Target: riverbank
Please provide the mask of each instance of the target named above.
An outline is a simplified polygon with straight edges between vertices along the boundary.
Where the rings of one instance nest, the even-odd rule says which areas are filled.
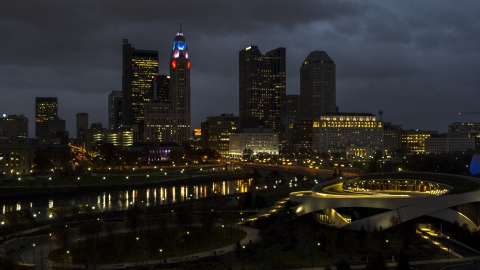
[[[166,186],[170,186],[180,184],[201,184],[207,182],[240,179],[246,178],[242,173],[222,173],[224,172],[195,175],[182,174],[172,175],[168,177],[157,177],[145,173],[125,176],[129,172],[125,172],[125,174],[113,176],[110,173],[109,178],[115,177],[118,181],[103,181],[103,175],[99,174],[93,175],[88,179],[72,181],[63,181],[63,183],[53,182],[58,185],[43,185],[41,181],[35,180],[25,180],[30,181],[30,185],[14,186],[6,186],[0,187],[0,198],[4,203],[15,202],[23,199],[27,199],[32,197],[39,198],[57,196],[74,196],[79,194],[83,194],[103,191],[107,189],[112,191],[123,190],[131,188],[138,188],[147,187],[151,185],[160,183]]]

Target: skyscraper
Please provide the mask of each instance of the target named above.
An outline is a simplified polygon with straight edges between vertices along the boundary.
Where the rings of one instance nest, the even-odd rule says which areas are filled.
[[[122,91],[117,91],[113,90],[108,96],[108,129],[112,131],[118,131],[119,127],[123,124],[122,120],[123,100],[122,95]]]
[[[329,57],[325,51],[314,51],[309,54],[300,68],[300,95],[299,118],[318,118],[323,114],[327,112],[336,112],[336,74],[334,61]]]
[[[35,137],[44,137],[50,135],[49,121],[58,120],[58,99],[55,97],[36,97],[35,112]]]
[[[249,46],[239,52],[239,109],[240,125],[242,129],[247,128],[269,128],[280,134],[280,141],[284,141],[284,127],[282,120],[286,114],[286,52],[285,48],[278,48],[263,55],[260,51],[257,46]]]
[[[173,117],[176,121],[177,128],[172,132],[177,133],[174,141],[180,144],[184,142],[188,142],[190,137],[190,121],[191,123],[190,104],[190,69],[191,65],[190,63],[187,45],[180,25],[180,32],[177,32],[172,49],[171,55],[170,72],[170,101]]]
[[[153,93],[152,82],[155,75],[158,74],[158,50],[137,50],[128,43],[128,38],[123,38],[123,67],[122,84],[123,108],[122,112],[123,124],[126,126],[138,125],[140,134],[139,135],[139,140],[143,140],[144,105],[152,100],[154,95]]]
[[[88,122],[88,113],[77,113],[76,116],[76,135],[77,145],[84,147],[86,147],[87,140]]]
[[[155,102],[146,103],[145,110],[145,141],[160,142],[175,142],[179,144],[189,142],[190,134],[191,117],[190,104],[191,91],[190,86],[190,62],[187,45],[180,24],[180,30],[175,37],[169,62],[170,70],[170,76],[160,75],[156,76],[156,87],[152,87],[156,93],[156,98]]]

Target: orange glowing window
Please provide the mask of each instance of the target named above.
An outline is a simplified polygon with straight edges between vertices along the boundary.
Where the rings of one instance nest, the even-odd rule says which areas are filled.
[[[176,59],[173,59],[171,65],[172,65],[172,69],[174,69],[178,66],[177,65]]]
[[[190,60],[188,60],[187,65],[187,69],[190,70],[190,65],[191,67]]]

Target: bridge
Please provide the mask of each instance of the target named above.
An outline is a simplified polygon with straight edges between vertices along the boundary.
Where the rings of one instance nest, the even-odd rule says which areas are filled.
[[[277,174],[281,175],[284,180],[288,181],[296,179],[316,180],[322,182],[333,178],[333,170],[321,169],[310,168],[306,167],[283,165],[260,164],[248,163],[240,163],[236,162],[238,163],[234,163],[234,169],[240,169],[246,176],[251,172],[258,173],[264,180],[268,179]],[[343,176],[347,177],[349,176],[353,176],[356,174],[342,172]]]

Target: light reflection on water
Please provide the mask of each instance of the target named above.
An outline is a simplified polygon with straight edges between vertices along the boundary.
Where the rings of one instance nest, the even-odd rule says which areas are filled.
[[[48,218],[46,209],[54,207],[59,207],[72,206],[80,204],[86,205],[97,211],[125,210],[131,207],[136,203],[144,204],[146,207],[164,205],[171,203],[183,202],[205,198],[213,197],[217,195],[227,195],[247,192],[252,185],[253,177],[246,180],[230,180],[192,185],[184,184],[183,185],[147,187],[132,189],[121,191],[109,191],[85,194],[67,198],[59,196],[52,198],[41,198],[22,201],[15,204],[6,204],[2,206],[2,213],[10,212],[23,209],[29,209],[34,213],[39,213],[36,218]],[[279,183],[271,182],[272,187]]]

